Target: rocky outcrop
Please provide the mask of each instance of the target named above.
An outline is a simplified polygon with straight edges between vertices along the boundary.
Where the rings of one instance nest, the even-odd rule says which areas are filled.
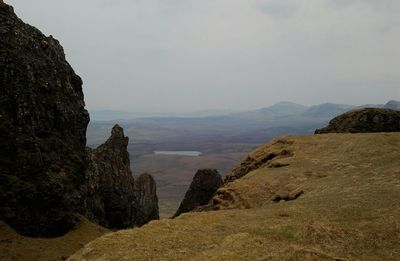
[[[81,79],[66,61],[63,49],[57,40],[52,37],[46,37],[37,29],[22,22],[15,14],[12,7],[1,3],[0,8],[0,144],[0,217],[22,234],[32,236],[55,236],[63,234],[74,225],[73,213],[81,210],[80,186],[84,182],[86,131],[89,117],[84,104]]]
[[[138,211],[136,219],[136,223],[140,226],[145,224],[152,220],[160,219],[159,218],[158,198],[156,192],[156,183],[153,177],[149,173],[144,173],[137,178],[135,185],[137,195],[136,197],[138,201]]]
[[[120,126],[114,126],[110,139],[104,144],[93,150],[86,147],[86,130],[89,119],[84,103],[81,78],[76,74],[66,60],[63,49],[57,40],[52,37],[46,37],[37,29],[22,22],[15,14],[12,7],[5,4],[0,4],[0,166],[0,218],[21,234],[36,237],[54,237],[63,235],[75,226],[77,214],[83,214],[91,220],[109,228],[126,228],[141,225],[151,219],[157,217],[155,189],[155,185],[147,179],[142,186],[136,187],[130,169],[129,155],[127,150],[128,140]],[[146,192],[138,191],[138,187],[151,188]],[[145,195],[142,206],[137,195]]]
[[[86,206],[87,211],[86,215],[92,220],[108,228],[119,229],[135,226],[136,214],[138,210],[138,204],[136,200],[134,180],[131,172],[130,165],[129,155],[127,151],[127,146],[129,141],[128,137],[124,137],[123,129],[117,125],[113,127],[111,137],[102,145],[95,149],[87,149],[88,159],[88,168],[86,176],[87,187]]]
[[[181,204],[174,216],[175,218],[183,213],[192,211],[201,206],[207,205],[214,195],[219,188],[223,185],[223,181],[221,176],[216,169],[203,169],[198,171],[195,175],[188,190],[185,195],[184,199]]]
[[[233,169],[230,173],[226,175],[225,179],[225,183],[232,182],[246,175],[252,171],[262,167],[267,166],[270,168],[276,168],[285,167],[289,165],[287,164],[275,161],[279,159],[291,157],[293,156],[293,152],[288,148],[293,142],[281,139],[274,143],[273,151],[272,149],[265,150],[264,148],[258,149],[250,154],[242,161],[236,166]]]
[[[400,131],[400,111],[388,109],[366,108],[367,109],[356,110],[345,113],[335,118],[330,121],[328,126],[324,128],[315,130],[315,134],[334,133],[361,133],[384,132],[396,132]]]
[[[131,172],[129,155],[127,148],[129,142],[129,138],[125,136],[123,130],[119,125],[115,125],[112,130],[110,138],[102,145],[95,149],[87,148],[88,164],[88,168],[86,174],[85,208],[87,217],[101,225],[113,229],[121,229],[131,227],[140,226],[154,219],[159,219],[158,204],[155,181],[150,174],[144,174],[135,182]]]

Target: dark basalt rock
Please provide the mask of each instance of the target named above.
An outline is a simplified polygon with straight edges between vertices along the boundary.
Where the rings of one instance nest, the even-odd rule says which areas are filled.
[[[45,36],[37,29],[24,23],[15,15],[12,7],[0,2],[0,183],[0,218],[21,234],[34,237],[54,237],[63,235],[74,227],[77,214],[83,214],[91,220],[109,228],[125,228],[138,226],[158,216],[157,202],[155,192],[155,185],[149,177],[136,187],[130,169],[129,155],[127,151],[128,140],[120,126],[114,126],[110,139],[104,144],[93,150],[86,147],[86,130],[89,119],[83,99],[82,81],[67,62],[62,47],[55,38]],[[140,188],[150,189],[145,191]]]
[[[113,127],[111,137],[102,145],[95,149],[87,149],[88,163],[89,164],[86,176],[87,180],[87,194],[86,201],[87,217],[108,228],[119,229],[136,226],[135,222],[138,205],[135,194],[135,186],[130,167],[129,155],[127,151],[127,146],[129,141],[128,137],[124,137],[123,129],[117,125]]]
[[[186,193],[184,199],[181,204],[174,216],[175,218],[183,213],[192,211],[199,207],[203,206],[208,204],[211,199],[216,192],[223,184],[223,180],[221,176],[216,169],[204,169],[202,170],[198,170],[193,179],[188,191]]]
[[[148,173],[144,173],[138,177],[135,183],[138,202],[139,207],[136,220],[136,223],[140,226],[145,224],[152,220],[156,220],[160,218],[159,217],[158,198],[156,192],[156,184],[152,176]]]
[[[335,118],[330,121],[328,126],[324,128],[315,130],[315,134],[334,133],[362,133],[385,132],[396,132],[400,131],[400,111],[397,111],[389,109],[367,108],[365,109],[355,110],[343,114]]]
[[[88,161],[88,168],[86,174],[86,187],[85,207],[86,211],[85,215],[94,221],[108,228],[115,229],[121,229],[131,227],[140,226],[154,219],[159,219],[158,204],[158,199],[156,193],[156,186],[153,178],[149,174],[145,174],[139,177],[137,182],[135,182],[131,172],[129,154],[127,150],[129,139],[124,136],[123,130],[120,126],[115,125],[112,130],[111,137],[102,145],[95,149],[87,149]]]
[[[81,79],[66,61],[63,49],[53,37],[46,37],[37,29],[22,22],[15,14],[12,7],[2,3],[0,7],[0,144],[0,217],[22,234],[32,236],[58,236],[68,231],[74,224],[73,212],[80,210],[80,185],[84,182],[85,160],[86,128],[89,121],[89,117],[84,104]]]

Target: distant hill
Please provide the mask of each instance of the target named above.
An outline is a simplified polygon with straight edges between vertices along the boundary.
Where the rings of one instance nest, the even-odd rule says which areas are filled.
[[[384,105],[384,108],[388,109],[399,110],[400,110],[400,101],[390,100],[392,101],[390,101]]]
[[[364,108],[384,108],[400,110],[400,102],[393,100],[385,104],[368,104],[357,106],[344,104],[326,103],[310,106],[310,107],[295,103],[286,101],[279,102],[271,106],[256,110],[237,112],[233,112],[229,110],[207,110],[195,112],[181,113],[161,113],[135,112],[112,110],[90,110],[91,121],[101,121],[122,120],[124,121],[138,119],[156,119],[160,121],[164,121],[182,119],[179,121],[214,121],[218,119],[225,121],[263,122],[268,123],[270,127],[294,127],[298,126],[300,122],[305,123],[305,125],[320,123],[325,122],[332,118],[350,110]]]
[[[379,104],[358,106],[341,104],[325,103],[309,107],[290,102],[280,102],[271,106],[257,110],[201,117],[154,115],[143,113],[135,113],[119,111],[96,111],[91,113],[91,122],[88,129],[88,144],[93,145],[99,144],[108,136],[108,130],[112,127],[116,120],[122,125],[130,137],[134,139],[135,143],[144,143],[163,144],[163,149],[178,149],[201,150],[202,144],[215,143],[216,138],[221,143],[232,143],[232,142],[261,144],[272,137],[291,134],[311,134],[318,128],[324,127],[332,118],[350,110],[368,107],[381,108],[385,106],[394,107],[398,106],[399,102],[391,101],[386,104]],[[160,145],[154,146],[159,149]]]
[[[279,102],[269,107],[263,108],[254,112],[256,112],[260,114],[268,115],[274,117],[280,117],[289,115],[300,114],[305,112],[308,108],[308,107],[298,104],[290,102]]]
[[[331,118],[338,115],[353,109],[357,106],[341,104],[327,103],[323,103],[323,104],[312,106],[307,110],[305,111],[303,115],[311,117],[327,118]]]

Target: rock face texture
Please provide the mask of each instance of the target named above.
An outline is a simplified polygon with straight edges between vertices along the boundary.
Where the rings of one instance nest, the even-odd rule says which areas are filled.
[[[185,195],[184,199],[181,204],[174,216],[175,218],[183,213],[189,212],[201,206],[207,205],[214,195],[219,188],[223,185],[223,181],[221,176],[216,169],[204,169],[198,171],[195,175],[188,190]]]
[[[80,204],[79,186],[84,182],[85,160],[86,129],[89,117],[84,104],[81,79],[66,61],[63,49],[57,40],[43,35],[39,30],[22,22],[15,14],[12,7],[1,3],[0,8],[0,143],[0,217],[22,234],[33,236],[55,236],[63,234],[73,226],[72,210],[79,210]]]
[[[88,161],[88,168],[86,176],[87,180],[87,193],[86,202],[87,216],[91,219],[108,228],[118,229],[136,226],[135,220],[138,209],[138,205],[135,195],[135,186],[130,167],[129,155],[127,151],[127,146],[129,141],[128,137],[124,137],[123,129],[117,125],[113,127],[111,137],[102,145],[95,149],[87,149]]]
[[[120,229],[143,225],[151,220],[159,219],[158,204],[158,199],[156,193],[156,185],[154,180],[151,175],[145,174],[141,175],[135,183],[130,167],[129,155],[127,149],[129,138],[124,136],[123,130],[120,126],[115,125],[112,130],[111,137],[102,145],[95,149],[87,149],[88,161],[88,169],[86,175],[86,197],[85,202],[86,216],[100,224],[108,228],[115,229]]]
[[[400,131],[400,111],[397,111],[389,109],[384,109],[368,108],[359,110],[351,111],[341,115],[335,118],[330,121],[328,126],[324,128],[315,130],[315,134],[334,133],[362,133],[385,132],[396,132]]]
[[[156,185],[155,181],[151,175],[147,173],[144,173],[137,178],[135,185],[139,207],[136,219],[136,223],[140,226],[145,224],[152,220],[156,220],[160,218],[159,217],[158,198],[156,192]]]
[[[0,174],[0,218],[21,234],[36,237],[54,237],[63,235],[75,226],[76,214],[83,214],[91,220],[109,228],[125,228],[141,225],[150,219],[158,217],[158,209],[154,210],[156,204],[155,187],[148,179],[139,188],[150,187],[150,191],[138,191],[131,174],[129,156],[127,149],[128,140],[120,126],[114,126],[110,139],[103,145],[94,150],[86,148],[86,130],[89,119],[84,103],[81,78],[76,74],[65,59],[63,48],[54,38],[45,36],[37,29],[22,22],[15,14],[12,7],[0,2]],[[155,211],[149,216],[143,216],[150,212],[149,208]],[[146,195],[141,202],[137,195]],[[139,202],[151,205],[141,206]]]

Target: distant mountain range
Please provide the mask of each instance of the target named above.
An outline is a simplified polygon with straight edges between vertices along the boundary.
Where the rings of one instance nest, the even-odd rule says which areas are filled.
[[[289,102],[280,102],[269,107],[264,108],[257,110],[244,112],[231,115],[237,117],[247,117],[269,119],[280,117],[291,116],[311,117],[324,118],[328,117],[331,118],[350,110],[369,107],[374,108],[386,108],[391,109],[400,110],[400,101],[396,101],[392,100],[385,104],[368,104],[359,106],[343,104],[325,103],[308,107],[303,105],[298,104]]]
[[[107,137],[110,129],[116,122],[123,126],[128,136],[134,137],[135,144],[147,144],[144,149],[148,150],[150,143],[154,145],[154,150],[190,150],[207,151],[206,144],[221,144],[244,143],[262,144],[267,140],[274,137],[293,134],[298,135],[314,133],[316,129],[324,127],[333,118],[345,112],[355,109],[368,107],[383,108],[388,108],[400,110],[400,101],[390,101],[385,104],[369,104],[360,106],[326,103],[308,107],[299,104],[288,102],[280,102],[272,106],[252,111],[229,113],[211,116],[185,116],[151,115],[112,111],[98,111],[91,114],[91,122],[88,129],[88,144],[94,145],[99,144]],[[137,147],[135,151],[141,151]]]
[[[374,108],[384,108],[400,110],[400,101],[391,100],[385,104],[367,104],[359,106],[343,104],[325,103],[308,107],[300,104],[285,101],[277,103],[269,107],[263,108],[257,110],[240,112],[233,112],[229,110],[207,110],[190,113],[159,113],[137,112],[133,112],[113,110],[90,110],[90,115],[92,120],[97,121],[122,120],[126,120],[138,118],[178,118],[215,117],[226,116],[232,118],[262,121],[273,121],[279,119],[287,118],[288,119],[293,117],[321,119],[331,118],[348,111],[354,109],[371,107]]]

